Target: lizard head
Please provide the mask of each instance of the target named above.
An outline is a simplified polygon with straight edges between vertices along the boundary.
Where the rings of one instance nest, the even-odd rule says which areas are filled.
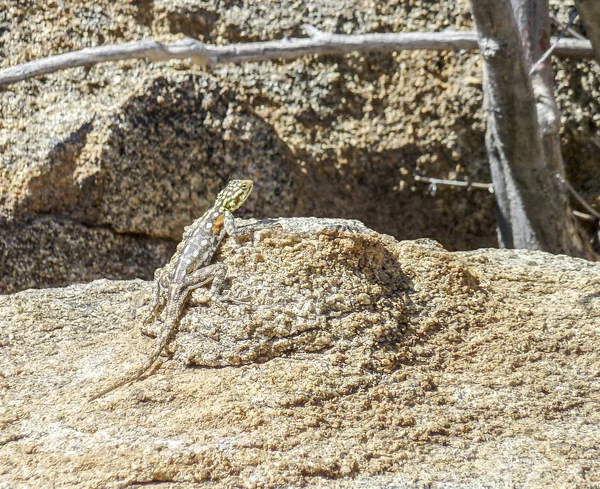
[[[250,180],[231,180],[228,184],[226,188],[219,193],[216,200],[216,206],[225,210],[232,212],[238,209],[246,199],[250,193],[253,187],[253,182]]]

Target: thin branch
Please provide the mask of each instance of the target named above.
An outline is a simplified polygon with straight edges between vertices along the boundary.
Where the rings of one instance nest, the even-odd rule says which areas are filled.
[[[427,33],[386,33],[347,35],[325,33],[311,26],[305,25],[304,28],[310,37],[261,42],[234,44],[226,46],[206,45],[195,39],[188,38],[171,43],[161,43],[151,39],[131,42],[120,45],[99,46],[53,56],[6,68],[0,70],[0,86],[12,84],[33,77],[47,74],[74,67],[86,66],[112,61],[149,58],[150,62],[189,58],[195,63],[207,68],[220,64],[296,58],[308,55],[323,54],[346,54],[354,51],[365,52],[384,52],[408,50],[478,50],[477,33],[466,31],[450,31]],[[554,52],[559,56],[588,58],[593,56],[590,42],[563,38]]]
[[[598,218],[597,218],[592,215],[580,212],[580,211],[573,210],[572,212],[574,216],[580,219],[592,222],[598,222]]]
[[[592,215],[597,219],[600,219],[600,213],[597,211],[590,205],[587,202],[574,188],[562,175],[556,174],[555,176],[560,183],[565,186],[565,187],[580,204]]]
[[[414,179],[415,181],[428,183],[432,185],[441,185],[455,187],[470,188],[474,188],[486,190],[493,194],[494,193],[493,184],[489,183],[482,183],[463,181],[448,180],[422,176],[418,175],[414,175]],[[573,215],[581,219],[592,221],[596,221],[600,220],[600,213],[590,206],[578,192],[561,176],[557,174],[557,179],[563,183],[581,205],[589,212],[588,214],[573,210]]]
[[[531,68],[529,73],[530,77],[545,61],[552,53],[557,47],[560,41],[563,37],[567,31],[572,25],[578,14],[578,9],[572,8],[569,13],[569,19],[567,24],[562,30],[557,38],[555,38],[552,44],[548,50],[543,54]]]
[[[567,33],[571,35],[573,37],[580,40],[587,40],[586,36],[583,35],[568,25],[562,22],[554,15],[550,15],[551,20],[555,24],[558,29],[565,29]]]
[[[483,183],[463,181],[447,180],[428,177],[418,175],[414,175],[414,180],[421,182],[429,183],[433,185],[442,185],[456,187],[461,187],[481,189],[487,190],[488,192],[493,193],[494,192],[492,183]]]

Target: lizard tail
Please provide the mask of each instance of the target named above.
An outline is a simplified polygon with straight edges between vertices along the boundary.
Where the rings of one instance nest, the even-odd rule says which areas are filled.
[[[118,381],[112,384],[108,387],[96,393],[89,398],[89,402],[95,400],[119,388],[137,380],[148,370],[149,370],[159,357],[162,351],[171,340],[179,322],[179,307],[176,311],[171,308],[167,311],[166,324],[157,340],[156,344],[152,352],[141,366],[126,375]]]

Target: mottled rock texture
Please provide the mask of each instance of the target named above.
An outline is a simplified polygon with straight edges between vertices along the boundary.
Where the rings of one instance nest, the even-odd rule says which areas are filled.
[[[491,250],[451,253],[429,240],[397,242],[352,222],[297,220],[224,244],[218,258],[228,264],[229,292],[250,302],[230,305],[208,303],[203,289],[194,293],[172,348],[175,355],[140,380],[90,404],[87,397],[144,359],[155,340],[140,335],[140,326],[149,309],[151,283],[140,281],[100,281],[58,289],[31,290],[0,298],[0,488],[121,488],[161,483],[172,488],[291,487],[357,488],[506,487],[535,488],[597,487],[600,483],[600,266],[582,260],[536,252]],[[176,360],[192,364],[182,369]]]
[[[88,242],[96,250],[98,263],[115,261],[110,276],[131,277],[131,268],[143,279],[169,258],[163,250],[180,237],[182,228],[205,210],[216,191],[235,175],[255,179],[257,191],[244,210],[257,217],[306,215],[358,218],[374,229],[402,238],[433,237],[452,250],[495,245],[493,201],[488,193],[440,188],[434,193],[412,178],[415,173],[438,177],[490,181],[483,145],[480,65],[476,53],[408,52],[381,54],[309,57],[293,61],[223,66],[208,74],[184,61],[160,64],[131,61],[70,70],[0,89],[0,224],[13,218],[25,239],[43,241],[54,234],[28,224],[43,214],[54,230],[67,220],[74,224],[58,234],[75,242]],[[327,31],[345,33],[472,29],[467,2],[399,1],[221,2],[196,0],[111,2],[2,0],[0,4],[0,67],[80,48],[153,37],[166,41],[189,35],[219,45],[304,35],[300,27],[305,21]],[[564,117],[563,145],[569,178],[588,199],[598,194],[599,69],[591,62],[557,61],[557,94]],[[0,291],[8,292],[29,287],[53,286],[107,276],[88,266],[80,254],[63,252],[62,240],[53,241],[55,265],[62,264],[64,273],[48,273],[43,262],[29,268],[38,258],[16,238],[9,271],[3,268],[7,257],[0,249]],[[108,240],[134,247],[132,255],[150,254],[150,262],[132,262],[95,246],[110,232]],[[553,2],[555,14],[564,21],[567,13],[562,2]],[[24,273],[14,275],[14,256],[22,256]],[[163,244],[148,239],[170,240]]]
[[[152,277],[156,268],[155,263],[165,263],[175,250],[176,244],[169,241],[152,238],[142,235],[118,234],[107,227],[90,227],[68,218],[43,215],[29,219],[19,220],[0,224],[0,292],[9,293],[22,289],[38,287],[49,284],[64,285],[91,281],[100,276],[115,279],[133,279],[137,277]]]

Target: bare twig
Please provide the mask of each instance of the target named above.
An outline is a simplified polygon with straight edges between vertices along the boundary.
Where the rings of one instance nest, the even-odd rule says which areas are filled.
[[[571,27],[574,21],[578,14],[578,9],[572,8],[569,13],[569,19],[567,24],[562,30],[557,38],[556,37],[550,47],[531,68],[529,72],[530,76],[536,71],[538,67],[544,63],[544,62],[552,53],[557,47],[560,41],[569,28]]]
[[[567,24],[565,24],[558,19],[555,15],[550,15],[551,20],[555,24],[558,29],[565,29],[567,33],[574,37],[575,38],[581,40],[586,40],[587,38],[583,35],[571,27]]]
[[[572,58],[593,58],[594,54],[591,42],[586,40],[586,41],[576,39],[562,38],[558,42],[556,47],[553,52],[556,56]],[[557,37],[553,37],[549,40],[553,43],[557,42]]]
[[[594,216],[596,219],[600,219],[600,213],[593,208],[574,188],[562,175],[556,174],[555,176],[561,184],[565,186],[565,187],[579,203],[583,207],[587,210],[587,212]]]
[[[263,42],[246,43],[218,46],[206,45],[197,40],[189,38],[171,43],[161,43],[152,39],[132,42],[119,45],[100,46],[62,54],[29,62],[0,70],[0,86],[7,85],[30,78],[74,67],[88,66],[104,62],[131,59],[147,58],[151,61],[162,61],[189,58],[195,63],[209,68],[218,64],[297,58],[308,55],[323,54],[346,54],[354,51],[367,52],[383,52],[409,50],[478,50],[477,37],[475,32],[455,32],[449,31],[429,33],[386,33],[347,35],[325,33],[311,26],[305,25],[304,29],[309,34],[310,38],[297,38]],[[591,45],[588,41],[562,39],[555,51],[558,56],[575,57],[593,57]]]
[[[573,210],[573,215],[578,218],[584,220],[594,222],[598,222],[598,218],[597,218],[592,215],[580,212],[580,211]]]
[[[421,176],[419,175],[414,175],[414,181],[429,183],[432,185],[442,185],[454,187],[473,188],[488,190],[492,195],[494,192],[492,183],[482,183],[462,181],[447,180]],[[591,207],[577,192],[574,188],[559,175],[556,175],[558,179],[565,184],[568,189],[583,206],[588,210],[589,214],[574,210],[572,212],[575,217],[585,220],[595,222],[600,220],[600,213]]]
[[[494,192],[492,183],[481,183],[475,182],[461,181],[447,180],[415,175],[414,178],[415,181],[429,183],[433,185],[441,185],[457,187],[463,187],[470,188],[483,189],[488,191],[492,194]]]

